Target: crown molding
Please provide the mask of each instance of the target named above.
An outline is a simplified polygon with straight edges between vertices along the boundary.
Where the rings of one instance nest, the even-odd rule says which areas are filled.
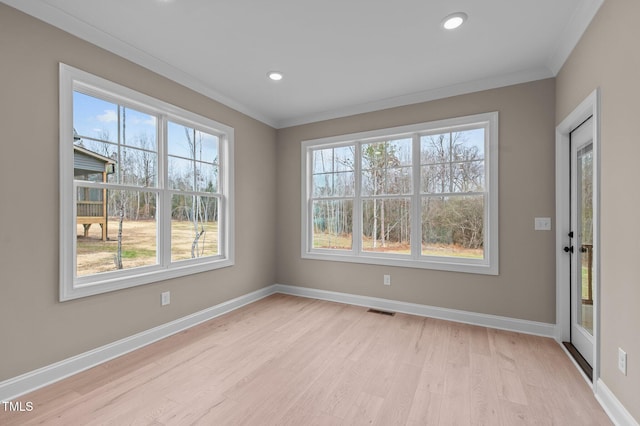
[[[375,101],[333,110],[282,120],[277,123],[277,129],[290,127],[349,116],[425,102],[487,90],[554,77],[555,76],[546,66],[497,76],[424,91]]]
[[[552,71],[554,76],[556,76],[578,43],[594,17],[602,5],[605,0],[584,0],[579,8],[576,10],[559,38],[555,49],[549,57],[547,61],[548,68]]]

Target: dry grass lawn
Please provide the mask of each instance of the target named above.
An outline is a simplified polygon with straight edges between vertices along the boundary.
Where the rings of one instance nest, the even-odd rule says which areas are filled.
[[[441,256],[480,259],[483,258],[483,249],[468,249],[460,246],[440,244],[434,245],[430,245],[422,244],[422,254],[426,256]],[[352,249],[352,239],[351,234],[342,234],[338,235],[334,234],[323,233],[321,234],[314,234],[314,248]],[[366,236],[363,240],[363,250],[370,252],[390,253],[401,254],[410,254],[411,250],[409,242],[404,242],[400,243],[391,241],[387,241],[383,247],[379,240],[374,249],[373,244],[373,240]]]
[[[114,271],[118,242],[118,218],[110,218],[108,228],[108,241],[101,241],[101,227],[95,223],[90,227],[88,237],[84,237],[83,225],[77,225],[77,276],[83,276],[101,272]],[[122,253],[123,269],[127,269],[156,264],[156,222],[151,220],[129,221],[123,222]],[[193,223],[189,221],[172,221],[172,261],[191,259],[191,248],[194,237]],[[205,232],[200,238],[199,242],[200,250],[203,255],[215,255],[218,251],[218,226],[216,222],[210,222],[205,225]]]

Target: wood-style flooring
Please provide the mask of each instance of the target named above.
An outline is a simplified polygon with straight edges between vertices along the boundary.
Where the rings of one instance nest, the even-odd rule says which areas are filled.
[[[540,425],[611,425],[580,373],[555,341],[545,338],[402,314],[390,316],[367,312],[367,308],[283,295],[274,295],[17,399],[34,405],[32,412],[8,413],[0,409],[0,424],[5,425],[266,425]]]

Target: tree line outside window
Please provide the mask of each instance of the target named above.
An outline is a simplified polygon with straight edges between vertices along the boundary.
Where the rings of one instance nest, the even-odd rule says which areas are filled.
[[[337,147],[316,147],[311,150],[311,216],[313,249],[353,250],[355,238],[359,238],[362,252],[378,252],[411,255],[412,227],[420,227],[420,254],[427,256],[449,256],[479,258],[484,257],[485,191],[485,128],[479,127],[427,134],[419,134],[367,142],[357,142]],[[419,210],[413,209],[416,202],[420,204]]]

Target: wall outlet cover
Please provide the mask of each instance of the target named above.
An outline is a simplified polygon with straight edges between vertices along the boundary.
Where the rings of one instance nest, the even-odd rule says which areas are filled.
[[[618,348],[618,367],[621,372],[626,376],[627,374],[627,355],[625,351],[621,348]]]
[[[170,303],[170,293],[168,290],[167,292],[163,292],[161,295],[161,304],[162,306],[169,305]]]
[[[547,217],[536,217],[534,223],[534,229],[537,230],[541,230],[550,231],[551,229],[551,218]]]

